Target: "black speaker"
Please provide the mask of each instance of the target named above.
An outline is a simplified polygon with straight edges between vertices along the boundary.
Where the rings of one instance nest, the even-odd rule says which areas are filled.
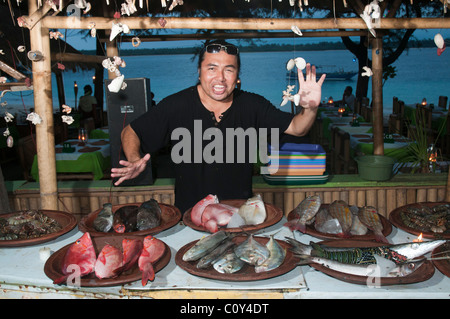
[[[111,167],[121,167],[118,160],[127,160],[122,149],[121,138],[121,133],[122,129],[135,119],[146,112],[151,105],[150,79],[146,78],[132,78],[130,79],[125,79],[126,88],[116,93],[109,91],[108,86],[112,80],[105,80],[105,84],[106,100],[111,150]],[[126,186],[149,185],[154,183],[151,164],[151,158],[145,170],[138,176],[134,179],[124,181],[118,186]],[[118,179],[115,177],[114,182]],[[141,152],[141,156],[145,155]]]

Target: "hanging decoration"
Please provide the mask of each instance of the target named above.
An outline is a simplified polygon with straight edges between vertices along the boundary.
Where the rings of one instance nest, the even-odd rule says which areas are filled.
[[[130,16],[130,15],[135,13],[137,10],[137,9],[135,5],[135,0],[126,0],[121,6],[121,14],[124,15]]]
[[[363,67],[364,71],[364,72],[361,73],[361,76],[365,76],[370,77],[373,75],[372,69],[367,66],[365,66]]]
[[[434,37],[434,41],[437,47],[437,55],[439,56],[443,53],[446,48],[446,45],[444,40],[441,34],[439,33],[437,33]]]
[[[125,89],[127,85],[124,81],[124,75],[122,75],[119,69],[119,67],[125,67],[126,65],[125,61],[119,57],[115,56],[114,56],[112,61],[110,58],[103,60],[102,64],[104,68],[108,69],[109,72],[115,73],[116,77],[116,78],[112,80],[110,84],[108,86],[108,90],[111,92],[116,93],[120,91]]]
[[[373,36],[376,37],[376,33],[374,29],[375,28],[379,28],[380,26],[381,10],[378,3],[378,0],[374,0],[367,5],[366,5],[363,12],[360,16],[364,21],[366,24],[368,29]]]
[[[292,24],[291,29],[292,31],[299,36],[303,36],[302,32],[301,31],[297,26],[293,25]]]
[[[42,123],[42,119],[37,113],[33,112],[32,112],[28,114],[26,120],[30,121],[31,122],[35,125],[40,124]]]
[[[112,27],[110,35],[110,41],[113,41],[116,36],[122,32],[126,34],[130,32],[130,31],[129,27],[125,24],[119,23],[114,23],[113,21],[112,26]]]
[[[95,22],[91,22],[88,26],[89,26],[90,32],[91,37],[96,37],[96,30],[95,26],[96,26]]]

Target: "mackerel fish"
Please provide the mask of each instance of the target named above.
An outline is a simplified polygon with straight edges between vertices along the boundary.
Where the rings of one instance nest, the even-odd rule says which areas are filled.
[[[283,225],[288,226],[291,231],[298,230],[305,234],[306,230],[306,225],[312,224],[316,215],[319,211],[322,202],[319,195],[312,195],[307,197],[293,210],[292,214],[296,217]]]
[[[220,258],[225,254],[227,250],[236,245],[233,241],[232,238],[227,238],[217,247],[209,253],[200,259],[198,263],[197,264],[197,268],[202,269],[208,268],[212,265]]]
[[[383,228],[380,217],[375,207],[369,206],[362,206],[359,210],[357,215],[360,221],[371,230],[374,232],[375,238],[376,241],[389,244],[389,242],[382,232]]]
[[[235,247],[234,252],[237,257],[249,264],[256,266],[262,265],[265,260],[269,258],[270,254],[269,250],[266,246],[262,245],[255,240],[252,234],[250,234],[247,239],[242,243]]]
[[[238,258],[234,252],[231,252],[226,254],[218,260],[213,264],[214,269],[220,273],[234,273],[240,270],[244,266],[245,262],[239,258]]]
[[[329,205],[328,210],[330,214],[333,218],[336,218],[339,222],[341,226],[343,233],[338,235],[342,237],[351,237],[350,231],[351,231],[353,215],[352,214],[349,205],[345,201],[337,200]]]
[[[376,255],[392,261],[396,264],[400,264],[409,262],[432,251],[446,242],[446,240],[438,240],[423,242],[414,242],[395,245],[391,245],[372,247],[361,247],[337,248],[329,247],[312,242],[308,245],[302,243],[292,238],[286,237],[288,243],[292,245],[292,251],[296,254],[324,258],[348,264],[376,264]]]
[[[269,271],[277,268],[283,263],[286,256],[286,252],[284,248],[274,239],[273,235],[271,235],[269,240],[266,245],[270,253],[269,258],[265,260],[262,264],[255,267],[255,272],[258,273]]]
[[[219,231],[203,238],[198,241],[188,250],[184,254],[182,258],[183,261],[195,261],[201,258],[209,253],[222,243],[225,240],[232,236],[224,231]]]

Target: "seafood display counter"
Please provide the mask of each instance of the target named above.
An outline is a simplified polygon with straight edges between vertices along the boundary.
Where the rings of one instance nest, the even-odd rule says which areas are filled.
[[[45,262],[41,255],[43,247],[54,252],[75,241],[84,234],[76,228],[52,241],[25,247],[0,247],[0,297],[5,298],[172,298],[178,299],[199,298],[256,298],[260,299],[281,298],[396,298],[450,298],[450,278],[436,269],[429,279],[415,283],[384,286],[377,286],[376,282],[368,285],[349,283],[332,277],[309,266],[298,266],[278,276],[262,280],[238,281],[237,282],[212,279],[192,275],[177,265],[175,261],[176,254],[185,244],[203,237],[205,233],[186,226],[182,222],[155,235],[155,237],[163,241],[170,249],[171,258],[167,265],[157,272],[154,280],[143,287],[140,280],[107,287],[68,287],[64,285],[54,285],[52,280],[44,272]],[[274,235],[275,239],[285,239],[286,235],[303,243],[318,242],[322,240],[296,231],[294,235],[289,229],[283,225],[288,220],[284,216],[279,222],[259,232],[258,236]],[[393,243],[411,242],[416,236],[394,227],[387,239]]]

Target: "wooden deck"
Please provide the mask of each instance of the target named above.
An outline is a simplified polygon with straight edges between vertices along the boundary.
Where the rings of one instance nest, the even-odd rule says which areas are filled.
[[[261,193],[265,202],[273,204],[283,210],[284,214],[289,214],[306,196],[319,193],[324,203],[330,203],[338,199],[345,200],[348,204],[360,206],[369,205],[376,207],[383,216],[388,217],[389,213],[396,208],[408,204],[418,202],[435,202],[444,201],[446,191],[447,173],[441,174],[411,174],[398,175],[386,182],[376,182],[364,181],[356,175],[340,175],[330,176],[329,181],[325,184],[297,186],[288,186],[270,185],[265,182],[262,177],[254,177],[254,193]],[[153,198],[162,203],[174,205],[174,179],[157,179],[154,185],[148,186],[124,187],[114,187],[109,180],[91,181],[64,181],[58,182],[58,209],[74,214],[78,220],[91,212],[101,208],[104,203],[110,202],[114,205],[128,203],[138,203]],[[15,182],[5,182],[8,190],[11,210],[39,209],[40,205],[39,183],[34,182],[14,181]]]

